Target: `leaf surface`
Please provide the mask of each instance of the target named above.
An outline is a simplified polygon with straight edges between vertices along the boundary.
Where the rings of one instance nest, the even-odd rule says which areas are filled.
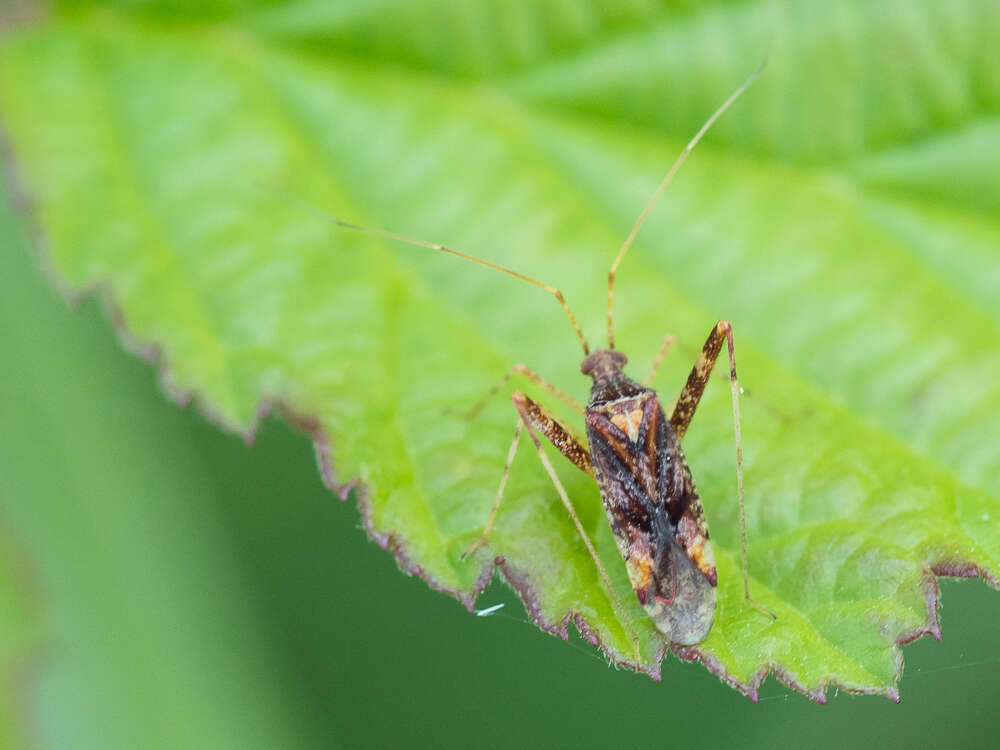
[[[819,22],[819,3],[719,4],[696,10],[638,9],[557,14],[555,3],[445,6],[388,2],[349,10],[305,3],[193,14],[187,19],[83,8],[8,35],[0,52],[0,113],[55,276],[72,293],[101,288],[134,342],[161,359],[167,386],[231,428],[250,433],[264,404],[278,404],[314,433],[331,486],[359,477],[365,528],[409,570],[472,606],[497,556],[539,626],[564,635],[570,620],[618,662],[632,661],[627,633],[551,485],[528,447],[518,455],[491,543],[475,563],[459,559],[486,522],[516,419],[504,392],[472,423],[457,416],[521,361],[583,400],[579,345],[553,300],[535,288],[436,253],[338,230],[277,194],[288,194],[351,221],[443,242],[561,287],[595,345],[601,342],[607,264],[662,173],[702,121],[757,63],[771,32],[776,35],[767,72],[692,157],[645,227],[618,277],[617,342],[641,377],[667,330],[681,341],[656,383],[668,403],[678,391],[703,339],[717,318],[733,320],[742,379],[751,583],[756,597],[779,615],[775,624],[742,603],[729,396],[722,378],[710,387],[684,445],[706,508],[719,563],[720,604],[709,639],[676,654],[698,659],[751,697],[768,671],[820,701],[828,684],[893,696],[902,661],[898,643],[938,629],[935,574],[980,575],[999,583],[1000,451],[996,450],[1000,354],[996,160],[1000,150],[1000,69],[988,64],[983,44],[1000,26],[988,3],[843,5],[833,23]],[[642,637],[642,669],[657,676],[665,646],[631,594],[593,483],[561,460],[556,466]],[[906,49],[921,49],[920,66],[899,62]]]

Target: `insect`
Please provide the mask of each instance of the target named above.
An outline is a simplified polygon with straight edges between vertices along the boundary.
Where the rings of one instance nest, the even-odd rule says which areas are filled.
[[[774,614],[751,599],[748,582],[739,400],[732,325],[723,319],[713,327],[668,417],[651,384],[676,337],[667,335],[643,384],[625,374],[626,356],[614,348],[614,276],[651,209],[702,136],[759,75],[764,65],[752,73],[711,115],[672,164],[619,249],[608,274],[607,317],[607,348],[592,350],[563,294],[556,288],[508,268],[438,244],[325,217],[337,226],[451,254],[515,277],[553,294],[566,314],[585,353],[580,372],[592,378],[590,398],[585,406],[523,365],[516,365],[469,413],[470,418],[515,375],[526,378],[581,413],[586,426],[586,444],[546,407],[518,390],[511,395],[518,419],[494,504],[480,538],[462,555],[463,559],[488,543],[520,438],[526,431],[594,562],[631,637],[638,665],[639,649],[635,628],[543,447],[542,436],[574,465],[595,479],[615,539],[636,596],[659,631],[668,641],[683,645],[697,644],[708,635],[715,619],[717,575],[706,517],[681,445],[724,343],[728,353],[736,452],[736,466],[744,592],[747,602],[774,618]]]

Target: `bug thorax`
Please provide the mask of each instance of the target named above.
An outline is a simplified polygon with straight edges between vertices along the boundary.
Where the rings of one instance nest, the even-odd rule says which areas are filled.
[[[632,380],[623,371],[623,367],[627,362],[627,357],[619,351],[608,349],[598,349],[588,355],[581,365],[581,372],[594,378],[588,408],[593,408],[608,402],[630,397],[636,397],[646,393],[649,389]]]

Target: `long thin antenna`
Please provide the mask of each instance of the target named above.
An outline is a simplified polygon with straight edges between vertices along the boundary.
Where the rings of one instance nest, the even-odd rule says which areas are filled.
[[[608,349],[614,349],[613,313],[613,290],[616,271],[633,242],[638,232],[648,216],[652,208],[690,153],[713,124],[754,81],[763,70],[767,62],[766,56],[761,64],[718,108],[708,119],[682,151],[670,168],[640,215],[620,249],[610,269],[608,276],[608,307],[607,321]]]
[[[553,294],[565,312],[582,346],[585,355],[589,354],[589,346],[578,322],[560,290],[547,284],[508,268],[467,254],[439,244],[402,235],[391,231],[361,226],[340,220],[293,196],[268,188],[268,190],[280,198],[305,210],[337,227],[444,252],[512,276]]]

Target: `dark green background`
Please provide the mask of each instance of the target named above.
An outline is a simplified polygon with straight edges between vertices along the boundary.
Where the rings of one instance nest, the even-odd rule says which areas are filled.
[[[308,439],[274,417],[265,420],[253,447],[219,430],[190,409],[177,408],[159,389],[153,367],[123,350],[93,297],[73,312],[44,281],[38,253],[28,248],[26,218],[15,216],[4,199],[0,214],[0,526],[18,554],[15,571],[32,634],[7,670],[5,711],[17,728],[15,744],[55,748],[182,747],[436,747],[792,746],[993,747],[1000,682],[996,638],[1000,599],[981,582],[943,582],[943,644],[925,638],[907,648],[900,706],[881,698],[831,695],[831,705],[820,707],[768,680],[756,706],[697,666],[665,662],[663,684],[610,668],[584,643],[565,644],[534,629],[509,591],[494,585],[480,603],[507,603],[502,615],[476,619],[455,602],[398,573],[390,556],[365,539],[354,503],[341,504],[321,486]]]

